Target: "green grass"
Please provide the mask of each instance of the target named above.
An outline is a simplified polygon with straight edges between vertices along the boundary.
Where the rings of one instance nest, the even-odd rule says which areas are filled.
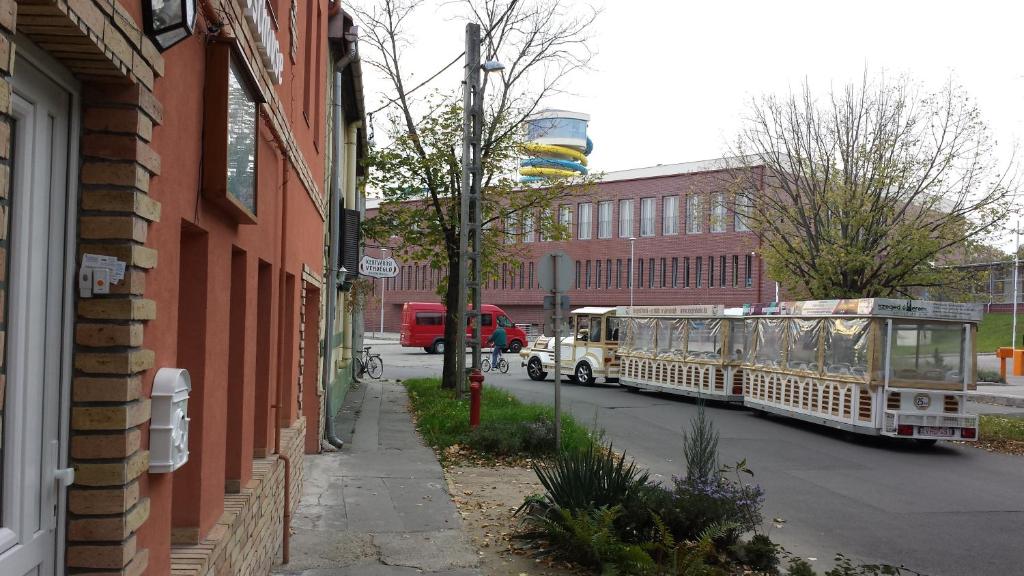
[[[440,388],[440,379],[432,378],[407,380],[403,382],[408,390],[411,406],[417,418],[417,426],[425,441],[442,455],[449,446],[457,445],[474,449],[482,456],[509,456],[514,454],[487,454],[488,448],[479,449],[480,435],[472,433],[469,424],[469,400],[456,401],[453,391]],[[507,392],[495,387],[488,387],[485,383],[481,403],[481,429],[498,429],[532,423],[553,422],[553,408],[543,405],[523,403]],[[590,432],[568,415],[562,414],[562,449],[569,450],[584,448],[594,441]],[[534,457],[542,454],[515,454],[525,457]]]
[[[997,440],[1024,442],[1024,418],[1016,418],[994,415],[980,415],[980,437],[984,440],[999,441]]]
[[[977,352],[982,353],[994,353],[998,347],[1007,347],[1011,345],[1012,325],[1013,315],[1008,313],[991,313],[985,315],[979,325],[977,337]],[[1024,325],[1019,324],[1018,329],[1024,328]],[[1021,333],[1017,332],[1019,338]]]

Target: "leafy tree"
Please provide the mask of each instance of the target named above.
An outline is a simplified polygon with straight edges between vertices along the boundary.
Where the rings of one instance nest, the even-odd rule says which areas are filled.
[[[484,75],[485,114],[480,156],[482,165],[481,196],[485,231],[482,238],[484,275],[494,278],[502,263],[517,263],[525,249],[513,242],[525,225],[552,239],[566,234],[552,206],[558,198],[580,194],[587,179],[567,179],[536,186],[520,186],[515,176],[520,156],[524,122],[549,97],[558,93],[571,73],[587,66],[590,56],[586,41],[597,13],[556,0],[466,0],[460,3],[471,21],[479,23],[483,32],[482,59],[498,59],[506,66],[502,72]],[[448,273],[438,291],[447,308],[445,341],[452,344],[463,327],[456,324],[458,278],[462,131],[461,97],[457,92],[438,92],[420,101],[411,96],[418,86],[410,88],[402,54],[411,45],[405,26],[415,11],[426,5],[422,0],[383,0],[375,7],[357,12],[366,30],[365,40],[373,51],[365,60],[385,75],[389,82],[389,146],[370,152],[370,188],[380,192],[383,201],[378,215],[364,224],[367,237],[389,245],[405,258],[426,263]],[[445,349],[442,386],[455,389],[461,377],[455,372],[460,351],[449,345]]]
[[[951,82],[935,93],[922,93],[908,80],[869,79],[866,74],[863,82],[817,97],[806,83],[800,93],[784,97],[766,96],[752,101],[747,125],[740,131],[735,149],[741,166],[729,172],[739,195],[752,195],[750,190],[761,190],[741,215],[757,235],[768,272],[796,297],[821,298],[907,296],[924,289],[951,289],[965,276],[942,265],[953,263],[955,252],[973,252],[972,247],[1003,225],[1018,192],[1014,166],[999,167],[994,159],[992,137],[973,101]]]

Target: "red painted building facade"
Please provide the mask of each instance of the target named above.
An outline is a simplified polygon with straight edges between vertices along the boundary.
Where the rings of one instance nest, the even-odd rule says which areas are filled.
[[[744,225],[741,214],[747,209],[743,195],[737,195],[727,179],[726,160],[711,160],[608,173],[584,195],[558,204],[559,221],[568,226],[570,239],[550,242],[528,227],[517,227],[516,236],[522,244],[511,249],[523,254],[522,266],[506,266],[500,277],[487,283],[483,302],[501,306],[515,322],[544,328],[543,297],[546,293],[537,286],[536,259],[553,250],[563,250],[573,262],[574,278],[569,294],[573,307],[592,305],[629,305],[631,296],[635,305],[682,304],[719,304],[734,305],[775,300],[775,283],[765,276],[756,238]],[[444,273],[415,263],[401,262],[399,277],[377,282],[377,306],[383,286],[384,331],[396,331],[400,329],[402,304],[411,301],[439,301],[435,286]],[[380,330],[380,313],[367,313],[365,331]]]
[[[352,26],[337,0],[255,0],[0,0],[0,419],[0,575],[51,574],[267,574],[287,537],[287,510],[301,495],[303,452],[318,449],[322,416],[319,372],[328,169],[330,163],[329,76],[346,43],[331,44],[331,32]],[[166,413],[153,381],[163,368],[186,368],[192,380],[186,411]],[[171,418],[175,443],[188,448],[188,461],[176,470],[157,459],[157,431]],[[195,27],[160,35],[146,24],[156,10],[172,18],[183,4],[191,7]]]

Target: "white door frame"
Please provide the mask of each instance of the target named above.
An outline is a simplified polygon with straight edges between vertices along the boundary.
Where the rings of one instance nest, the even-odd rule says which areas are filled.
[[[62,186],[52,186],[51,206],[60,206],[61,210],[51,212],[48,247],[61,249],[61,254],[47,261],[45,277],[60,280],[48,283],[47,310],[59,310],[60,314],[48,316],[46,330],[58,333],[51,341],[60,347],[53,355],[60,361],[47,364],[45,380],[59,383],[55,391],[51,388],[42,400],[45,406],[58,406],[56,413],[44,412],[43,434],[49,436],[55,429],[58,443],[44,448],[41,455],[44,474],[39,490],[54,490],[48,500],[55,505],[56,518],[43,517],[42,523],[50,523],[54,532],[53,571],[58,574],[64,572],[65,533],[67,491],[45,476],[45,471],[66,468],[69,439],[69,405],[72,373],[73,333],[75,313],[74,282],[76,278],[77,244],[79,142],[80,134],[80,102],[78,82],[69,71],[23,36],[18,34],[15,42],[18,55],[18,64],[10,81],[12,85],[12,114],[16,116],[26,109],[26,101],[20,96],[19,77],[29,82],[39,82],[31,78],[39,74],[66,92],[68,101],[66,141],[56,143],[51,151],[61,155],[66,150],[66,160]],[[13,314],[8,315],[8,354],[19,344],[10,338]],[[13,275],[8,279],[10,292],[16,282],[28,282]],[[21,127],[12,133],[12,146],[16,145]],[[21,443],[14,441],[15,452],[21,451]],[[12,470],[8,469],[4,479],[5,484],[9,484],[8,478]],[[11,184],[13,190],[17,175],[12,173]],[[16,155],[12,164],[12,172],[19,161]],[[63,197],[56,196],[61,188],[64,193]],[[8,454],[3,453],[4,460],[10,461]],[[8,392],[12,391],[9,379]]]

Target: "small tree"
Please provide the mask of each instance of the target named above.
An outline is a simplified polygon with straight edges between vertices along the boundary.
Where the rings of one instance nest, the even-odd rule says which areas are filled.
[[[730,171],[740,195],[759,189],[750,209],[740,214],[757,235],[768,272],[796,297],[821,298],[908,296],[916,289],[949,289],[964,276],[942,265],[953,263],[953,252],[969,250],[1004,222],[1016,196],[1016,180],[1009,167],[999,168],[993,157],[993,142],[976,106],[957,85],[950,83],[934,94],[920,94],[907,79],[869,81],[866,74],[863,82],[818,99],[806,84],[801,93],[782,98],[767,96],[752,101],[747,125],[740,131],[735,149],[743,169]]]
[[[564,233],[552,208],[556,199],[579,193],[586,179],[555,180],[542,187],[522,186],[514,179],[521,151],[523,122],[549,97],[558,93],[571,73],[587,66],[590,56],[586,41],[597,13],[578,6],[567,7],[559,0],[466,0],[461,3],[471,20],[480,24],[484,34],[482,52],[486,59],[499,59],[506,67],[500,74],[485,75],[485,119],[480,156],[483,170],[481,196],[486,230],[482,238],[483,268],[493,278],[501,263],[515,262],[522,252],[507,240],[523,232],[510,222],[532,222],[534,230],[555,239]],[[462,110],[456,93],[441,92],[419,102],[414,101],[403,66],[403,53],[409,44],[404,24],[425,3],[421,0],[382,0],[378,6],[357,12],[367,32],[365,40],[373,51],[366,60],[390,81],[390,146],[370,153],[370,187],[381,193],[383,202],[378,216],[365,222],[366,236],[392,246],[397,253],[448,272],[438,291],[447,307],[445,341],[451,345],[464,327],[457,324],[457,292],[459,263]],[[457,356],[465,352],[450,345],[445,348],[442,386],[455,389],[460,375],[456,374]]]

